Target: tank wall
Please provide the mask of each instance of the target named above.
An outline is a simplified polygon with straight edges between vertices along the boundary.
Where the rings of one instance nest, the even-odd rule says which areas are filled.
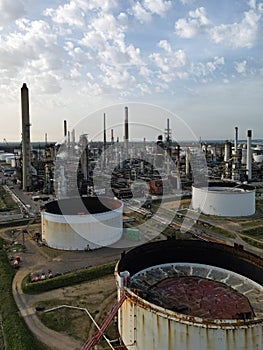
[[[216,327],[205,323],[197,325],[190,322],[182,322],[179,318],[169,315],[169,309],[164,314],[162,309],[155,306],[152,308],[150,303],[144,301],[137,303],[135,297],[127,298],[119,312],[119,331],[128,350],[139,350],[143,349],[160,350],[172,350],[176,349],[185,350],[247,350],[249,349],[260,350],[263,339],[262,323],[243,327],[228,326],[226,327]]]
[[[204,189],[202,188],[192,187],[192,205],[193,209],[201,212],[208,215],[225,216],[247,216],[255,214],[255,190],[247,191],[232,191],[216,191]]]
[[[71,215],[60,215],[43,212],[41,213],[42,221],[42,238],[47,242],[48,246],[59,249],[68,250],[83,250],[88,248],[95,249],[103,246],[107,246],[116,242],[122,237],[122,206],[121,208],[105,213],[93,215],[81,215],[77,216]]]

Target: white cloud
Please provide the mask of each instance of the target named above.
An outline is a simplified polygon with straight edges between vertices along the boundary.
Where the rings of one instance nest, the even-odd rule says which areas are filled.
[[[225,64],[225,60],[224,57],[216,57],[212,60],[214,61],[209,61],[205,63],[201,62],[191,64],[190,72],[193,76],[198,78],[201,82],[205,83],[212,79],[214,72],[219,69]]]
[[[81,8],[77,6],[76,2],[74,1],[70,1],[69,3],[64,5],[60,5],[56,10],[51,8],[47,8],[44,12],[45,15],[51,17],[53,21],[59,24],[66,24],[70,26],[82,27],[85,23],[85,15]]]
[[[230,46],[237,48],[241,47],[242,48],[246,47],[248,48],[252,48],[257,39],[259,22],[261,15],[256,13],[254,10],[250,10],[244,13],[244,17],[240,23],[226,24],[222,24],[211,29],[210,35],[212,40],[216,43],[223,43]]]
[[[246,74],[247,61],[245,60],[241,62],[235,62],[235,69],[238,73],[242,74]]]
[[[182,50],[178,50],[174,52],[169,52],[168,51],[166,55],[159,53],[154,53],[149,56],[149,57],[157,67],[161,69],[163,73],[173,72],[174,70],[175,69],[183,67],[187,64],[187,58],[185,52]]]
[[[158,44],[159,47],[162,48],[169,53],[173,51],[172,50],[170,43],[166,40],[161,40]]]
[[[151,20],[151,16],[150,12],[145,9],[141,4],[142,3],[136,2],[132,8],[132,12],[134,16],[138,21],[142,23],[147,22],[149,22]]]
[[[155,1],[149,0],[145,0],[141,2],[137,1],[133,4],[133,5],[131,9],[131,14],[133,14],[136,19],[142,23],[146,23],[151,21],[152,17],[152,15],[157,15],[163,18],[172,7],[172,1],[156,0]]]
[[[183,18],[180,18],[175,24],[175,32],[179,37],[184,38],[192,38],[196,36],[197,36],[202,28],[204,28],[210,24],[209,20],[206,16],[206,11],[204,7],[200,7],[193,11],[188,12],[189,16],[187,19]]]
[[[172,5],[172,1],[157,0],[151,1],[153,0],[144,0],[144,4],[145,8],[149,10],[152,14],[156,14],[162,17],[171,9]]]
[[[21,17],[25,14],[25,11],[23,3],[21,0],[12,1],[8,0],[0,0],[0,26],[5,25]]]

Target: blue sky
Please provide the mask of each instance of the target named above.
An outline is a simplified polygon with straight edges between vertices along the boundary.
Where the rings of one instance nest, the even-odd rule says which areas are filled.
[[[177,115],[192,129],[197,138],[208,139],[232,139],[234,126],[239,126],[240,138],[246,138],[246,129],[253,129],[253,138],[263,138],[262,108],[263,104],[263,57],[262,53],[263,21],[263,3],[255,0],[205,0],[144,0],[140,1],[100,0],[42,1],[38,0],[0,0],[0,75],[1,79],[0,102],[0,141],[5,138],[10,141],[19,140],[21,132],[20,91],[23,82],[27,83],[30,93],[31,140],[43,140],[46,132],[50,140],[59,140],[63,133],[63,119],[68,120],[69,128],[73,128],[83,118],[88,117],[87,130],[82,131],[94,135],[102,125],[102,114],[106,111],[108,125],[122,122],[124,115],[107,113],[108,106],[115,104],[128,105],[132,102],[157,105]],[[150,112],[144,109],[140,116],[130,114],[131,121],[139,120],[145,124],[152,125]],[[181,129],[179,138],[176,118],[170,117],[174,136],[181,139],[188,136]],[[165,129],[165,119],[158,108],[154,128]],[[94,119],[93,112],[100,110]],[[146,138],[156,137],[149,133]]]

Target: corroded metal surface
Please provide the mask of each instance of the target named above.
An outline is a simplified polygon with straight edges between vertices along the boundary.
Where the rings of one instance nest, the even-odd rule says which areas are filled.
[[[215,280],[222,279],[222,284],[227,282],[242,293],[242,282],[260,292],[257,296],[260,305],[260,293],[262,285],[262,277],[263,264],[261,258],[242,250],[217,244],[211,244],[204,242],[174,241],[162,241],[164,242],[150,243],[127,252],[116,267],[116,278],[119,290],[124,289],[127,298],[119,311],[118,320],[120,334],[128,350],[140,350],[144,349],[159,350],[172,350],[176,349],[187,350],[263,350],[263,318],[252,315],[247,318],[228,319],[224,318],[205,318],[172,310],[148,301],[145,298],[144,291],[136,288],[132,289],[132,282],[126,288],[121,281],[120,272],[126,270],[131,273],[131,282],[134,275],[140,275],[140,271],[147,268],[150,272],[148,281],[150,287],[160,283],[164,283],[169,277],[169,269],[165,270],[166,275],[161,282],[162,274],[159,268],[155,277],[151,267],[160,264],[167,264],[177,262],[193,265],[190,269],[193,277],[199,269],[194,264],[210,264],[203,272],[202,278],[208,278],[212,276]],[[241,282],[233,272],[232,276],[227,270],[222,274],[225,268],[230,269],[240,275]],[[213,276],[213,265],[221,267],[216,269]],[[181,271],[187,273],[189,266]],[[249,289],[244,289],[244,294],[249,293]]]

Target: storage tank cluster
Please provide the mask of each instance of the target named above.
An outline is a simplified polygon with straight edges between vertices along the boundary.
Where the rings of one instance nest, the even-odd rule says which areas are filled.
[[[261,350],[263,342],[263,259],[243,250],[240,246],[233,247],[196,240],[170,240],[149,243],[133,249],[123,255],[116,267],[115,274],[119,301],[125,295],[125,299],[118,313],[118,329],[126,350],[132,350],[148,349],[155,350],[172,350],[176,349],[185,350]]]
[[[79,250],[96,249],[104,246],[108,246],[117,242],[122,237],[122,225],[123,203],[118,200],[105,197],[100,199],[96,197],[86,197],[82,198],[74,198],[57,200],[47,203],[41,213],[42,239],[50,247],[65,250]]]
[[[255,197],[256,193],[255,188],[249,185],[241,184],[234,182],[219,182],[210,182],[207,187],[192,186],[192,208],[197,211],[204,214],[227,217],[239,217],[253,215],[255,212]]]

